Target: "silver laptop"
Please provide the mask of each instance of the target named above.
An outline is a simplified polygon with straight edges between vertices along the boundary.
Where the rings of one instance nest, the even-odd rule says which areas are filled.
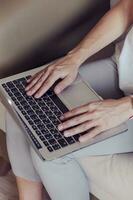
[[[88,83],[84,82],[79,75],[73,84],[66,89],[60,94],[58,96],[54,93],[53,88],[50,88],[40,99],[36,99],[33,97],[26,96],[25,87],[27,83],[27,79],[38,71],[45,67],[43,66],[23,73],[6,78],[0,80],[0,94],[2,102],[12,115],[13,117],[23,130],[28,140],[32,145],[40,157],[44,160],[50,160],[55,159],[75,151],[88,146],[104,140],[111,137],[124,132],[128,129],[125,123],[119,126],[108,131],[104,132],[92,139],[85,143],[81,143],[78,141],[80,134],[71,137],[65,138],[63,134],[59,131],[57,127],[60,122],[60,116],[69,110],[92,101],[100,100],[101,98],[91,87]]]

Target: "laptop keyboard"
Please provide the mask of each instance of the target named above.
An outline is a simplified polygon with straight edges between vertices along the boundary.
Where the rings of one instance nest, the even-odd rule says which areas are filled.
[[[41,97],[42,98],[36,99],[34,97],[28,96],[27,96],[25,91],[25,87],[27,84],[27,79],[29,79],[29,76],[25,78],[22,78],[2,84],[3,87],[8,94],[12,100],[16,105],[22,114],[35,131],[38,136],[41,140],[48,150],[50,152],[52,152],[73,144],[77,142],[79,138],[79,135],[74,136],[66,138],[64,136],[57,128],[60,122],[60,116],[64,113],[68,111],[67,107],[66,107],[54,92],[51,88]],[[41,144],[39,142],[28,127],[25,126],[27,132],[35,145],[38,149],[42,148]]]

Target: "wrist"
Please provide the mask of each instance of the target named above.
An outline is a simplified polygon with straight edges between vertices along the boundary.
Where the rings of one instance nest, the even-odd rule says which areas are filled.
[[[86,50],[79,47],[77,47],[75,48],[68,53],[68,55],[73,57],[75,59],[79,66],[84,63],[87,58],[88,60],[88,56],[86,54]]]

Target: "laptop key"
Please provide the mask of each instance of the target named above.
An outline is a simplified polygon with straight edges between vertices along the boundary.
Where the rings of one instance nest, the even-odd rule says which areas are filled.
[[[48,140],[52,139],[54,137],[50,134],[46,134],[48,135],[45,135],[45,138]]]
[[[52,134],[56,134],[57,130],[53,128],[54,129],[50,129],[50,133]]]
[[[45,124],[48,129],[53,129],[53,125],[51,123],[47,124],[48,123]]]
[[[14,96],[12,92],[8,92],[8,95],[12,98]]]
[[[40,131],[38,130],[36,130],[36,134],[39,136],[41,136],[42,135]]]
[[[46,128],[42,130],[41,129],[41,133],[44,135],[48,134],[49,130],[48,132],[47,128]]]
[[[79,140],[80,135],[78,134],[76,135],[74,135],[73,137],[76,141],[80,141]]]
[[[20,100],[20,104],[23,106],[26,106],[27,105],[27,101],[23,100],[21,102]]]
[[[27,115],[25,115],[25,118],[28,120],[30,120],[30,117]]]
[[[48,124],[51,123],[49,119],[46,117],[43,119],[42,120],[44,124]]]
[[[40,110],[36,110],[36,114],[40,116],[41,115],[43,115],[43,112]]]
[[[75,141],[72,137],[68,137],[64,139],[70,144],[70,145],[75,143]]]
[[[39,137],[42,141],[45,140],[44,136],[40,135]]]
[[[21,112],[23,109],[23,107],[22,106],[18,106],[18,108]]]
[[[23,100],[22,96],[18,96],[17,99],[17,100],[21,102]]]
[[[49,142],[52,146],[54,144],[57,143],[55,139],[50,139]]]
[[[56,145],[52,145],[52,146],[54,150],[58,150],[62,147],[58,144],[54,144]]]
[[[28,115],[30,115],[30,116],[34,114],[35,114],[33,110],[31,109],[27,111]]]
[[[38,125],[42,123],[39,119],[35,119],[37,120],[34,120],[34,122],[37,126]]]
[[[46,147],[50,146],[49,145],[48,141],[44,140],[43,142]]]
[[[19,92],[17,88],[11,88],[11,90],[14,94],[15,93]]]
[[[17,93],[14,93],[14,96],[18,98],[21,98],[22,100],[22,96],[19,92],[15,92]]]
[[[63,139],[62,139],[58,140],[58,141],[61,146],[62,147],[66,147],[68,145],[66,141]]]
[[[10,89],[15,88],[15,85],[11,82],[9,82],[6,84]]]
[[[11,92],[9,91],[11,90],[7,87],[8,88],[4,88],[7,93]]]
[[[47,147],[47,148],[49,152],[52,152],[53,150],[54,149],[50,146]]]
[[[59,139],[63,138],[62,137],[62,135],[60,134],[54,134],[53,137],[58,140]]]
[[[13,96],[10,98],[14,101],[16,101],[16,98]]]
[[[26,106],[23,106],[24,110],[28,111],[29,110],[32,108],[28,105],[24,105]]]
[[[32,125],[35,123],[31,120],[28,120],[29,124]]]
[[[39,110],[39,106],[37,105],[33,105],[32,108],[34,110]]]
[[[18,106],[21,104],[17,101],[14,101],[15,105]]]
[[[33,121],[39,118],[38,117],[38,116],[34,114],[30,116]]]

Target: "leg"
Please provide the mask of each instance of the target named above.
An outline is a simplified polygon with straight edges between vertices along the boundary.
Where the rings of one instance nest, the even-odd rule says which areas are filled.
[[[107,59],[98,61],[87,64],[85,64],[81,67],[79,72],[83,79],[84,80],[89,83],[92,87],[99,95],[105,99],[112,98],[119,98],[123,96],[123,92],[121,91],[119,87],[119,83],[117,67],[113,60],[110,58]]]
[[[40,178],[34,168],[31,157],[29,147],[29,145],[26,140],[24,135],[19,127],[8,113],[7,116],[6,120],[7,138],[7,145],[9,157],[12,167],[14,173],[16,177],[17,181],[18,188],[20,200],[41,200],[42,186]]]
[[[68,156],[52,161],[47,161],[43,162],[36,154],[32,148],[31,152],[34,164],[42,180],[42,181],[46,188],[52,200],[58,200],[66,198],[70,200],[72,199],[74,200],[83,199],[87,200],[89,191],[88,190],[89,185],[84,172],[84,169],[78,159],[76,161],[76,153],[74,153]],[[110,98],[114,97],[117,98],[121,96],[122,94],[120,90],[118,89],[117,72],[113,65],[114,64],[110,59],[102,61],[93,63],[86,66],[81,67],[80,73],[86,81],[89,81],[94,89],[102,96],[105,98]],[[86,152],[85,150],[85,155],[83,150],[80,150],[82,157],[85,157]],[[116,91],[116,87],[119,92],[119,95]],[[100,76],[97,77],[95,76],[100,73]],[[104,80],[104,76],[105,78],[107,80]],[[109,81],[108,85],[107,81]]]
[[[89,200],[89,187],[88,180],[82,169],[79,164],[74,158],[72,155],[66,156],[62,158],[51,161],[42,161],[38,156],[34,150],[35,149],[31,148],[31,152],[34,164],[35,167],[39,174],[46,189],[52,200]]]

